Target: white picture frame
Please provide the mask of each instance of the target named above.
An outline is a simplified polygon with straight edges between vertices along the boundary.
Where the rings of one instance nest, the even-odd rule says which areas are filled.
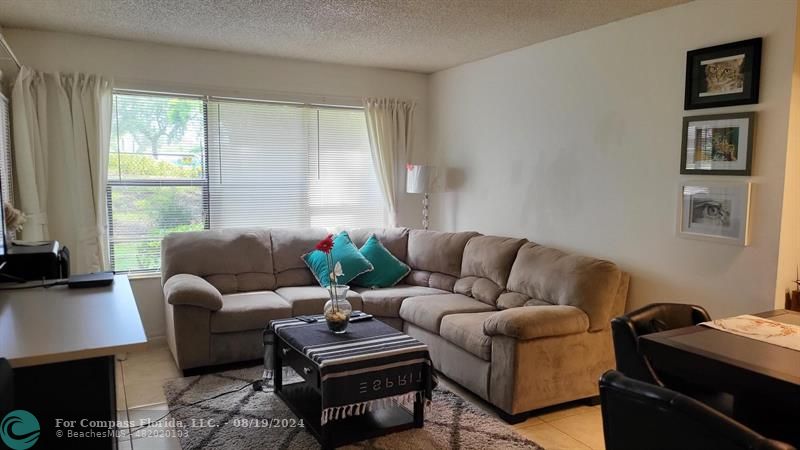
[[[738,182],[687,181],[680,183],[678,207],[677,235],[682,238],[702,240],[740,246],[748,246],[750,242],[749,222],[752,184],[744,181]]]

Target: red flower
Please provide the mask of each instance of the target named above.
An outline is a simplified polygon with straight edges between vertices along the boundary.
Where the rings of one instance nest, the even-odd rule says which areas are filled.
[[[323,252],[327,254],[332,250],[333,246],[333,234],[328,234],[327,237],[320,241],[316,244],[315,249]]]

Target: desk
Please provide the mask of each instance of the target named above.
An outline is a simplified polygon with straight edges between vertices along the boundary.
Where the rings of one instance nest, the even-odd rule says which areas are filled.
[[[665,373],[714,390],[733,394],[735,401],[735,417],[752,428],[769,437],[786,441],[800,448],[800,352],[718,330],[700,326],[693,326],[642,336],[639,340],[640,350],[647,356],[657,373]],[[800,325],[800,313],[784,310],[776,310],[756,315],[773,320]]]
[[[144,349],[147,341],[128,278],[124,275],[116,275],[111,286],[95,288],[70,289],[66,286],[43,288],[0,290],[0,356],[7,358],[14,369],[15,408],[31,411],[39,420],[42,429],[38,445],[42,448],[64,448],[79,445],[83,448],[114,448],[117,439],[107,438],[89,438],[83,441],[65,441],[56,437],[55,419],[59,418],[116,421],[116,395],[114,371],[114,354]],[[20,285],[4,284],[2,288],[11,288]],[[104,427],[93,427],[95,431],[108,429]]]

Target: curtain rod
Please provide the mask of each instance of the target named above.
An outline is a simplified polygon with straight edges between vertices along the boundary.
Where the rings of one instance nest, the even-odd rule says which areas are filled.
[[[6,50],[16,65],[20,70],[22,66],[18,59],[7,42],[3,34],[0,31],[0,43]]]

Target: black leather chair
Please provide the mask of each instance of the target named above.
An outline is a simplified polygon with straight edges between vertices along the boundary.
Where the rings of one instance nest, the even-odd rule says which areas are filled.
[[[8,361],[4,358],[0,358],[0,418],[4,417],[6,414],[14,409],[14,394],[13,371]]]
[[[651,304],[622,316],[614,318],[611,322],[617,369],[628,377],[642,381],[663,386],[665,385],[653,369],[645,356],[640,353],[638,343],[639,336],[662,331],[695,325],[699,323],[711,320],[706,310],[700,306],[684,304],[656,303]]]
[[[708,450],[797,450],[793,446],[767,438],[696,400],[674,391],[649,383],[629,378],[617,371],[607,371],[600,380],[600,393],[606,450]]]

